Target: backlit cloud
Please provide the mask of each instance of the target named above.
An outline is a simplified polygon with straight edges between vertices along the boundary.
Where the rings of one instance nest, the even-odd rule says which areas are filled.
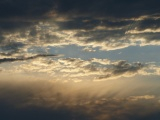
[[[17,120],[154,120],[159,120],[160,102],[159,85],[160,68],[159,59],[160,31],[160,1],[156,0],[74,0],[0,0],[0,118],[3,120],[8,120],[12,119]]]
[[[65,58],[61,58],[57,60],[50,60],[42,59],[36,60],[28,64],[24,64],[20,65],[20,68],[25,71],[32,72],[30,71],[36,72],[40,72],[49,73],[49,74],[54,76],[54,77],[61,74],[60,78],[62,79],[64,78],[74,80],[75,79],[84,80],[82,79],[99,81],[104,80],[113,79],[124,76],[125,77],[129,77],[133,76],[137,74],[144,74],[147,69],[147,63],[146,65],[138,62],[134,63],[129,63],[126,61],[111,61],[107,59],[96,59],[96,58],[88,60],[84,60],[75,58],[69,58],[63,59]]]
[[[0,27],[1,35],[0,39],[1,43],[6,45],[11,43],[11,41],[20,43],[28,46],[47,45],[59,46],[73,44],[84,46],[100,47],[104,50],[112,50],[125,48],[131,46],[137,45],[137,41],[140,41],[139,45],[159,44],[159,12],[158,1],[152,2],[154,1],[143,2],[143,0],[139,1],[130,2],[122,1],[120,2],[111,0],[109,1],[102,1],[97,3],[97,0],[91,1],[83,1],[79,2],[58,0],[51,1],[49,0],[45,1],[43,0],[32,2],[34,1],[8,1],[4,0],[0,3],[1,9],[1,23]],[[18,50],[18,46],[13,45],[13,47]],[[27,7],[22,8],[24,5]]]

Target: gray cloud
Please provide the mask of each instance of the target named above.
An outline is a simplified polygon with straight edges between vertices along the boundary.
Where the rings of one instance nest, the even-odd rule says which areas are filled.
[[[0,65],[2,63],[9,62],[22,61],[34,59],[42,57],[54,57],[58,55],[48,54],[40,54],[38,55],[37,55],[29,57],[24,57],[10,58],[4,58],[0,59]]]
[[[17,53],[19,53],[20,50],[25,47],[25,44],[24,44],[20,42],[6,42],[2,43],[1,47],[0,45],[1,55],[7,55],[5,56],[11,55]]]
[[[112,64],[113,66],[109,69],[104,70],[105,73],[105,70],[107,75],[103,75],[97,78],[101,79],[119,76],[124,76],[122,75],[126,76],[130,76],[131,74],[131,76],[138,73],[138,71],[144,69],[142,68],[147,67],[143,64],[138,62],[136,63],[130,64],[126,62],[128,61],[119,61],[116,63]]]
[[[130,73],[134,72],[132,73],[136,72],[144,67],[145,66],[141,63],[136,63],[130,64],[125,61],[119,61],[117,64],[113,65],[115,69],[114,72],[114,74],[119,74],[127,72],[132,72]]]

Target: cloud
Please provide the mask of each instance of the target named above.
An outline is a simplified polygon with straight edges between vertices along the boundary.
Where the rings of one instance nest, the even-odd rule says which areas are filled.
[[[103,75],[97,78],[101,79],[105,79],[107,78],[114,77],[112,78],[119,76],[130,76],[134,75],[138,73],[138,71],[142,70],[142,69],[146,66],[140,63],[136,63],[130,64],[125,61],[118,61],[117,63],[111,64],[113,65],[112,68],[104,70],[104,72],[105,70],[107,74],[105,75]]]
[[[28,57],[24,57],[14,58],[4,58],[0,59],[0,65],[1,63],[10,62],[21,61],[30,60],[43,57],[53,57],[54,56],[55,57],[57,55],[47,54],[49,55],[45,54],[41,54],[37,55]]]
[[[144,65],[140,63],[138,63],[138,62],[133,64],[133,65],[130,64],[125,61],[121,61],[117,62],[114,66],[115,70],[114,71],[115,74],[117,74],[125,72],[132,72],[130,73],[135,72],[144,67]]]
[[[113,61],[106,59],[98,59],[94,58],[89,60],[83,60],[79,58],[59,58],[61,59],[53,60],[48,60],[44,59],[35,60],[27,64],[23,64],[19,66],[18,65],[18,69],[21,69],[22,71],[35,72],[39,73],[40,72],[46,73],[50,75],[58,78],[62,81],[64,77],[66,81],[67,80],[92,80],[99,81],[111,79],[115,79],[123,76],[124,77],[131,77],[137,74],[145,74],[143,73],[147,70],[147,66],[148,65],[137,62],[133,63],[129,63],[126,61]]]
[[[95,0],[91,1],[92,0],[86,1],[82,0],[82,1],[77,2],[70,0],[69,1],[59,0],[58,9],[59,12],[63,14],[64,13],[68,13],[76,15],[76,14],[79,15],[99,16],[102,17],[102,16],[106,17],[115,17],[119,18],[128,17],[136,17],[142,15],[151,14],[157,12],[159,12],[158,2],[156,1],[150,1],[144,2],[143,0],[137,1],[118,1],[110,0],[104,1],[106,0],[100,1]]]
[[[11,42],[20,42],[26,45],[31,46],[31,45],[36,46],[40,45],[49,46],[60,46],[72,44],[89,47],[90,46],[95,47],[99,47],[104,50],[111,50],[120,49],[135,45],[140,41],[138,45],[145,45],[156,44],[159,40],[159,26],[160,10],[158,4],[159,2],[155,0],[153,1],[150,0],[146,2],[142,0],[138,1],[128,1],[130,2],[122,1],[106,0],[100,1],[94,0],[84,1],[84,0],[77,2],[70,0],[66,1],[62,0],[40,0],[36,1],[26,0],[22,1],[18,0],[17,1],[9,0],[1,0],[0,5],[1,10],[0,13],[1,16],[0,21],[0,34],[1,32],[0,41],[3,45]],[[158,34],[152,34],[156,32]]]
[[[40,0],[36,1],[26,0],[22,1],[18,0],[17,1],[9,0],[10,1],[6,0],[2,0],[0,3],[1,10],[0,15],[1,13],[1,19],[7,18],[11,18],[24,17],[22,18],[28,17],[33,18],[34,15],[35,17],[35,18],[39,17],[43,17],[42,16],[53,8],[55,4],[55,1],[45,0]]]
[[[0,4],[1,9],[0,13],[2,17],[0,18],[21,17],[27,17],[31,18],[36,17],[34,18],[44,17],[48,12],[48,15],[57,13],[60,14],[65,15],[63,14],[69,15],[73,15],[73,17],[77,15],[88,16],[98,16],[103,17],[101,16],[114,17],[134,17],[138,16],[151,14],[155,13],[159,13],[158,1],[154,0],[155,1],[148,0],[150,1],[144,2],[143,0],[137,1],[128,1],[130,2],[122,1],[113,1],[115,0],[105,1],[106,0],[100,1],[94,0],[84,1],[84,0],[76,2],[71,0],[66,1],[64,0],[40,0],[36,1],[26,0],[22,1],[18,0],[16,1],[12,1],[2,0]],[[21,7],[24,6],[25,4],[25,7]]]
[[[69,120],[73,119],[80,120],[133,120],[140,120],[144,119],[149,120],[155,119],[159,120],[159,96],[148,93],[149,87],[144,94],[139,88],[137,94],[133,94],[137,89],[130,93],[130,95],[117,97],[120,92],[124,90],[128,92],[128,86],[133,87],[132,84],[122,85],[117,84],[118,80],[112,84],[106,83],[103,85],[98,82],[92,82],[96,85],[91,85],[90,81],[99,81],[129,77],[136,75],[160,75],[160,67],[155,64],[136,62],[131,63],[124,60],[113,61],[108,59],[103,59],[93,58],[88,60],[84,60],[80,58],[65,58],[51,59],[50,57],[56,57],[57,55],[45,51],[38,52],[38,48],[44,49],[48,47],[59,47],[73,45],[85,47],[85,51],[93,52],[97,48],[108,51],[126,48],[130,46],[142,45],[160,45],[160,16],[159,1],[155,0],[136,0],[132,1],[120,0],[82,0],[78,1],[70,0],[11,0],[0,0],[0,7],[0,63],[2,67],[0,70],[0,75],[6,75],[10,81],[0,82],[0,111],[2,119],[24,119],[44,119]],[[11,73],[17,76],[16,72],[23,73],[26,75],[21,78],[21,82],[13,81],[12,76],[8,77]],[[47,74],[47,80],[49,77],[52,81],[42,81],[29,78],[34,74],[39,77]],[[10,65],[3,66],[3,63],[17,62],[15,61],[27,61],[25,62],[20,62],[14,66]],[[55,82],[59,80],[63,82],[61,85]],[[158,87],[154,90],[157,92]],[[114,89],[110,89],[115,85]],[[25,82],[26,77],[29,76]],[[28,80],[31,80],[30,84]],[[49,57],[50,59],[45,59]]]
[[[5,42],[1,44],[0,49],[1,53],[0,54],[6,56],[12,55],[23,51],[21,50],[24,49],[26,47],[25,44],[24,44],[21,42]]]
[[[94,120],[100,120],[98,119],[104,120],[108,119],[109,120],[116,120],[114,119],[125,120],[136,119],[140,120],[142,119],[151,120],[154,118],[159,119],[159,113],[158,115],[159,107],[159,96],[155,96],[154,94],[157,90],[159,86],[154,88],[151,95],[144,95],[144,93],[149,87],[146,88],[143,81],[142,85],[137,88],[133,85],[127,89],[127,86],[134,83],[133,81],[126,84],[118,84],[118,85],[122,91],[131,90],[135,91],[134,88],[138,89],[135,94],[134,98],[139,98],[135,101],[131,99],[134,97],[130,95],[130,92],[126,94],[128,96],[118,96],[119,90],[116,85],[117,81],[115,82],[107,81],[104,85],[104,83],[95,84],[95,82],[75,83],[68,83],[54,82],[51,80],[39,80],[31,79],[31,77],[26,77],[22,79],[27,79],[27,81],[17,80],[19,79],[5,80],[1,79],[0,83],[0,105],[1,117],[7,120],[12,119],[10,118],[19,120],[24,118],[24,119],[46,119],[50,120],[54,119],[61,120],[68,120],[73,119],[82,120],[86,119],[87,120],[91,119]],[[120,80],[119,83],[123,83]],[[140,91],[143,88],[144,91]],[[102,90],[105,90],[104,94]]]
[[[145,95],[141,96],[131,96],[127,99],[135,101],[144,99],[149,100],[150,99],[154,99],[156,97],[153,95]]]
[[[22,53],[24,49],[22,48],[28,49],[33,46],[37,47],[38,46],[46,47],[47,46],[61,46],[74,44],[74,45],[94,48],[98,47],[102,50],[113,50],[126,48],[130,46],[134,46],[138,45],[142,46],[147,45],[152,45],[159,44],[159,18],[149,18],[151,17],[141,19],[141,17],[133,19],[110,19],[102,18],[104,19],[89,17],[84,17],[66,18],[60,15],[64,20],[59,20],[53,17],[52,20],[48,19],[42,20],[40,19],[36,21],[27,21],[22,22],[16,21],[7,21],[3,22],[1,32],[2,33],[0,39],[1,44],[1,48],[9,48],[8,46],[16,51],[12,50],[13,54],[20,54],[16,50],[17,48]],[[21,44],[24,46],[16,46],[15,44]],[[16,43],[12,45],[11,43]]]
[[[88,52],[93,52],[97,51],[91,48],[87,47],[83,49],[83,51]]]

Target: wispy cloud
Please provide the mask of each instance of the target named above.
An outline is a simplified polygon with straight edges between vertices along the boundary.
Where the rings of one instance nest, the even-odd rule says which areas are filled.
[[[40,54],[38,55],[28,57],[24,57],[10,58],[4,58],[0,59],[0,65],[1,63],[10,62],[21,61],[30,60],[43,57],[54,57],[58,55],[48,54]]]

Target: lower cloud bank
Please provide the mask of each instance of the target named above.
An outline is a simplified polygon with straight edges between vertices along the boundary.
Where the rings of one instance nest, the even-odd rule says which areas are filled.
[[[74,82],[66,83],[40,80],[8,80],[4,81],[0,80],[0,118],[4,120],[36,120],[34,119],[41,120],[160,120],[160,105],[159,100],[160,98],[157,91],[159,86],[152,85],[148,85],[147,81],[143,82],[145,83],[143,86],[141,81],[138,86],[132,81],[116,81],[94,82],[72,83]]]

